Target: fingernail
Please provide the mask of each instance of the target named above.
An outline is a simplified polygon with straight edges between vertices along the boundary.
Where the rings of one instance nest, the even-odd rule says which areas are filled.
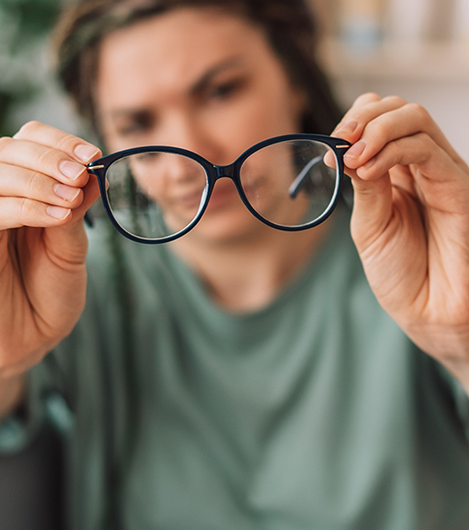
[[[90,161],[93,157],[93,156],[97,154],[99,150],[95,146],[80,144],[75,148],[74,152],[77,157],[85,163]]]
[[[77,197],[80,192],[80,189],[74,188],[61,184],[57,184],[54,186],[54,190],[57,196],[63,199],[68,201],[72,201]]]
[[[339,129],[337,129],[336,133],[341,132],[349,133],[353,133],[356,129],[358,125],[357,121],[351,120],[342,125]]]
[[[344,156],[344,157],[348,158],[357,159],[362,155],[366,147],[366,144],[364,140],[360,140],[349,149]]]
[[[68,209],[55,206],[51,206],[47,207],[47,214],[56,219],[62,220],[66,218],[71,212],[71,209]]]
[[[77,179],[85,170],[84,166],[76,162],[68,161],[62,161],[60,164],[60,169],[63,175],[72,181]]]

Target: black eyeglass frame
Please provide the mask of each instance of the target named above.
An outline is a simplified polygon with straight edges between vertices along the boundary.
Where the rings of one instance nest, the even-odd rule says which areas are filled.
[[[195,227],[202,217],[208,205],[216,181],[221,178],[230,178],[233,182],[242,201],[251,214],[265,224],[275,229],[286,231],[299,231],[311,228],[322,223],[331,215],[338,203],[344,175],[344,164],[343,157],[346,151],[351,147],[350,143],[339,138],[318,134],[299,133],[278,136],[270,138],[255,144],[242,153],[233,163],[223,166],[216,165],[194,152],[181,148],[170,146],[144,146],[127,149],[110,154],[96,160],[87,165],[87,170],[97,177],[103,204],[106,212],[111,222],[120,234],[133,241],[146,244],[157,244],[170,242],[183,236]],[[204,168],[207,180],[204,190],[204,197],[196,216],[185,228],[172,235],[156,239],[137,236],[129,232],[120,225],[115,217],[109,202],[106,186],[106,172],[111,165],[118,160],[129,156],[150,152],[160,152],[183,155],[197,162]],[[333,150],[337,161],[337,180],[333,196],[328,207],[323,214],[316,219],[302,225],[294,226],[278,225],[262,217],[250,204],[245,194],[241,183],[240,172],[242,165],[248,157],[265,147],[278,143],[295,140],[309,140],[325,144]]]

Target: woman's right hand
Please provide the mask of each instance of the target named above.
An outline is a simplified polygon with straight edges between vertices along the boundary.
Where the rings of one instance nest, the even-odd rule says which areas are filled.
[[[100,197],[96,179],[87,172],[85,165],[101,155],[99,149],[74,136],[37,122],[29,122],[12,138],[0,138],[0,379],[13,377],[39,362],[46,353],[71,332],[84,307],[86,290],[86,272],[85,265],[87,242],[83,221],[86,210]]]

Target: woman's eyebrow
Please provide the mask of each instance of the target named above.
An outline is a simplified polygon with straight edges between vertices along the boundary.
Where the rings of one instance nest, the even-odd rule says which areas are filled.
[[[112,110],[104,115],[113,120],[117,120],[123,118],[130,118],[140,120],[148,120],[151,115],[150,111],[145,109],[140,109],[125,108],[121,109]]]
[[[197,94],[207,86],[214,77],[221,73],[234,67],[239,66],[242,62],[241,57],[237,56],[228,59],[212,67],[202,74],[189,88],[189,93],[193,94]]]
[[[189,87],[189,94],[195,95],[201,92],[210,83],[213,78],[227,70],[242,65],[242,58],[238,56],[233,56],[213,66],[206,71],[194,82]],[[124,108],[112,110],[106,116],[113,120],[124,118],[142,119],[147,118],[150,114],[149,110],[137,108]]]

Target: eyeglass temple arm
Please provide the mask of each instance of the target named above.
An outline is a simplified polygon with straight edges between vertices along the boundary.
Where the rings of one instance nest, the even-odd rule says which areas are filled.
[[[307,175],[312,168],[317,164],[323,160],[323,156],[319,155],[310,160],[298,175],[292,183],[289,188],[289,194],[292,199],[295,199],[300,191],[302,185]]]

